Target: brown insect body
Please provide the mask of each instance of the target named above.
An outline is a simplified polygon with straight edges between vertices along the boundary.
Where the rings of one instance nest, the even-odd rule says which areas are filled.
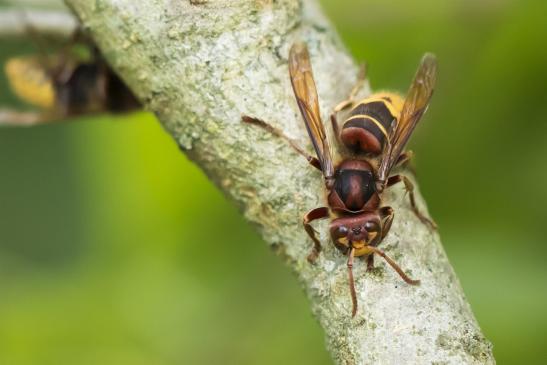
[[[317,157],[310,156],[293,141],[278,130],[259,119],[244,116],[243,120],[261,127],[278,136],[284,138],[315,167],[321,171],[325,180],[328,206],[313,209],[304,216],[304,228],[314,243],[313,251],[308,257],[309,262],[314,262],[322,248],[310,223],[316,219],[332,218],[329,230],[334,245],[349,258],[347,263],[354,317],[357,311],[357,302],[353,276],[353,260],[355,256],[367,257],[367,265],[369,269],[373,267],[374,254],[381,256],[407,283],[416,285],[420,282],[408,277],[396,263],[377,247],[389,231],[394,215],[393,208],[381,205],[381,194],[385,188],[403,181],[409,194],[412,209],[422,221],[434,225],[431,221],[420,213],[416,207],[411,182],[403,175],[390,175],[391,169],[410,158],[403,150],[415,126],[425,111],[433,91],[436,72],[436,62],[434,56],[426,54],[423,59],[405,100],[393,93],[376,93],[355,104],[351,97],[336,107],[331,117],[334,131],[340,145],[347,149],[347,156],[342,150],[342,161],[334,164],[325,129],[320,117],[319,104],[308,51],[304,44],[294,44],[290,51],[289,58],[290,77],[297,102]],[[351,106],[351,110],[340,132],[336,119],[336,113]]]
[[[99,58],[94,62],[78,64],[71,72],[67,80],[63,80],[58,78],[53,81],[57,97],[57,106],[59,113],[63,116],[71,116],[80,115],[97,112],[124,112],[133,110],[139,108],[140,105],[132,93],[123,82],[106,64],[103,60]]]
[[[330,208],[335,211],[349,213],[357,213],[374,210],[378,207],[380,200],[379,196],[376,190],[373,166],[365,160],[349,159],[343,161],[337,167],[334,174],[334,183],[328,194],[327,200]]]

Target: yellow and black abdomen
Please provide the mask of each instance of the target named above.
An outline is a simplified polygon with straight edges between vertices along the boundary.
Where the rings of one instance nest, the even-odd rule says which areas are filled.
[[[103,67],[94,63],[83,63],[77,64],[67,63],[62,66],[61,72],[52,72],[58,67],[55,63],[57,59],[49,60],[52,65],[47,66],[46,61],[34,56],[12,58],[5,63],[6,75],[13,93],[22,101],[48,112],[63,117],[78,114],[87,111],[101,110],[104,103],[106,85]]]
[[[11,88],[15,95],[22,101],[40,108],[43,112],[61,118],[98,112],[126,112],[140,108],[140,104],[122,80],[100,59],[94,62],[75,62],[59,63],[60,59],[54,59],[50,67],[36,57],[30,56],[9,59],[5,66],[5,72]]]
[[[364,99],[355,105],[350,112],[348,117],[345,121],[340,134],[341,139],[346,146],[356,152],[368,153],[376,155],[380,153],[387,139],[393,123],[399,116],[404,101],[398,94],[388,93],[376,93]]]

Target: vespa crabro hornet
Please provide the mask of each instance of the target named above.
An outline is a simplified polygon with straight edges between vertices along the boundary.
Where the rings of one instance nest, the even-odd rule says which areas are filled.
[[[41,47],[39,53],[34,55],[15,57],[8,60],[4,66],[8,82],[12,91],[20,100],[37,108],[39,110],[29,112],[4,109],[0,109],[0,124],[22,126],[61,120],[71,117],[104,112],[121,113],[136,110],[141,107],[134,95],[125,84],[108,65],[93,42],[77,30],[72,38],[60,51],[48,54]],[[29,30],[36,39],[36,34]]]
[[[400,276],[407,284],[418,285],[420,280],[414,280],[407,276],[398,264],[377,247],[388,233],[394,218],[394,211],[391,207],[382,205],[381,196],[384,189],[402,181],[408,191],[413,212],[422,220],[434,227],[434,223],[418,211],[415,204],[412,183],[403,175],[390,175],[392,170],[408,160],[410,156],[404,149],[412,132],[426,110],[433,92],[436,76],[436,58],[429,53],[424,56],[405,99],[395,93],[382,93],[374,94],[357,103],[353,101],[355,91],[348,99],[337,106],[331,118],[334,132],[341,147],[342,161],[334,163],[325,128],[321,120],[317,93],[307,48],[304,44],[298,43],[292,46],[289,56],[289,69],[291,81],[296,100],[317,157],[308,155],[297,143],[275,128],[260,119],[244,116],[244,121],[261,127],[274,134],[287,140],[296,151],[306,157],[310,164],[322,172],[327,192],[327,206],[313,209],[304,216],[303,226],[315,245],[307,259],[313,264],[321,250],[321,245],[310,223],[317,219],[331,218],[329,230],[334,245],[344,254],[348,256],[347,264],[352,304],[352,317],[356,314],[358,307],[352,268],[354,257],[367,257],[367,270],[374,267],[374,254],[381,256]],[[336,114],[347,107],[352,110],[339,131]]]

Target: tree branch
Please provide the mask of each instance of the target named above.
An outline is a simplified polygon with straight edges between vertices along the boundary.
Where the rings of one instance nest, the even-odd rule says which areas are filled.
[[[29,26],[39,34],[55,36],[60,38],[67,39],[76,30],[77,22],[75,18],[68,11],[56,10],[47,10],[12,8],[0,8],[0,38],[6,38],[15,36],[20,37],[29,37]]]
[[[352,320],[345,258],[329,241],[325,222],[318,225],[324,248],[316,265],[307,264],[306,258],[312,245],[301,226],[301,218],[307,210],[325,204],[322,177],[282,140],[273,138],[260,129],[240,122],[242,113],[257,116],[274,124],[304,146],[310,146],[291,90],[287,68],[288,49],[295,40],[304,40],[309,46],[324,115],[347,95],[356,80],[357,69],[335,33],[313,1],[301,3],[294,0],[219,0],[215,1],[125,0],[104,0],[98,3],[84,0],[66,0],[93,37],[109,62],[149,109],[153,111],[184,152],[241,208],[246,218],[260,227],[263,238],[294,270],[309,296],[312,309],[326,332],[329,349],[337,364],[494,364],[491,346],[481,333],[437,236],[417,219],[410,209],[402,188],[392,188],[385,201],[395,208],[396,216],[392,230],[380,246],[423,284],[417,287],[406,285],[396,273],[378,259],[375,273],[367,273],[364,260],[356,260],[354,267],[360,310]],[[417,204],[424,206],[420,197]]]

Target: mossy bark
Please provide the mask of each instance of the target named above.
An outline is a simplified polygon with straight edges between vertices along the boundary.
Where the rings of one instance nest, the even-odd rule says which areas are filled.
[[[329,350],[337,364],[494,364],[491,345],[483,336],[441,245],[438,234],[421,223],[411,211],[402,187],[392,188],[385,196],[385,203],[395,207],[396,215],[393,227],[381,247],[415,278],[421,279],[421,286],[407,286],[384,262],[376,259],[376,271],[367,273],[365,263],[358,259],[354,269],[360,309],[356,317],[352,318],[345,257],[329,243],[325,222],[317,224],[325,248],[316,264],[312,265],[305,261],[312,245],[300,224],[306,210],[325,204],[322,177],[284,142],[240,121],[242,114],[258,116],[281,129],[312,151],[291,90],[287,67],[288,50],[295,40],[303,40],[309,45],[324,119],[335,104],[347,95],[356,80],[357,68],[331,26],[313,1],[277,0],[218,0],[214,1],[128,0],[66,0],[114,68],[158,119],[183,150],[241,209],[246,218],[258,226],[264,239],[293,269],[309,296],[311,309],[325,330]],[[419,197],[418,204],[425,210],[423,201]]]

